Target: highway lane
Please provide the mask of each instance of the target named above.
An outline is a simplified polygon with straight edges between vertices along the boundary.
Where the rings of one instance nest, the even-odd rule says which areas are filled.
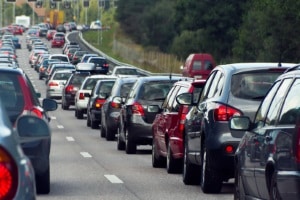
[[[38,195],[38,199],[45,200],[56,200],[60,199],[69,200],[93,199],[102,200],[136,200],[158,200],[162,199],[166,200],[189,199],[233,199],[233,184],[231,183],[223,187],[221,194],[208,195],[202,193],[200,186],[188,186],[184,185],[180,174],[167,174],[166,169],[158,169],[152,168],[151,161],[151,146],[140,146],[136,155],[127,155],[123,152],[117,150],[117,145],[115,141],[109,142],[100,137],[100,130],[94,130],[86,126],[86,119],[81,120],[75,119],[73,107],[66,111],[61,109],[60,101],[58,101],[59,105],[58,109],[54,112],[50,112],[51,120],[50,124],[52,131],[52,140],[50,169],[51,171],[51,192],[47,195]],[[22,49],[18,50],[18,57],[20,65],[29,76],[37,90],[42,93],[42,97],[45,98],[45,84],[43,80],[38,80],[38,74],[28,65],[28,57],[29,53],[26,48],[25,41],[25,36],[21,36],[22,40]],[[61,53],[61,48],[51,49],[51,53]],[[50,43],[44,40],[48,45],[50,48]]]

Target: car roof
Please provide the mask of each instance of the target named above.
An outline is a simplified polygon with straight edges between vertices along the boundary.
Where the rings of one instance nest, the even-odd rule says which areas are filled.
[[[218,68],[222,68],[232,70],[243,70],[243,69],[247,70],[251,69],[255,70],[257,69],[274,68],[278,68],[282,67],[283,68],[287,68],[292,67],[296,65],[295,63],[270,63],[258,62],[256,63],[234,63],[230,64],[218,65],[214,70]]]

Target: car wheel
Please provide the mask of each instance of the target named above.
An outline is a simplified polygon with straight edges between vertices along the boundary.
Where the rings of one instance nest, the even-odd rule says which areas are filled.
[[[37,193],[40,194],[48,194],[50,191],[50,169],[48,168],[45,173],[40,174],[36,174],[36,185]]]
[[[107,141],[111,141],[115,140],[115,133],[116,135],[115,131],[114,131],[110,129],[106,126],[106,139]]]
[[[118,131],[117,138],[117,149],[120,150],[125,150],[125,142],[121,140],[120,135],[120,128],[118,128],[118,129],[117,133]]]
[[[152,166],[155,168],[161,168],[166,166],[166,158],[161,156],[162,155],[158,155],[157,150],[157,149],[154,139],[152,141]]]
[[[68,110],[69,109],[69,105],[67,105],[63,100],[61,105],[63,110]]]
[[[125,144],[126,142],[125,148],[126,154],[136,154],[137,145],[135,143],[128,135],[128,130],[125,130]]]
[[[86,123],[87,127],[90,127],[91,125],[90,115],[87,113],[87,119]]]
[[[77,119],[83,119],[83,114],[84,116],[83,111],[80,110],[75,110],[75,113],[77,111],[77,114],[76,115]]]
[[[106,135],[106,132],[104,127],[101,125],[100,132],[101,139],[102,137],[103,139]]]
[[[184,145],[184,151],[183,166],[183,170],[182,175],[184,184],[187,185],[199,185],[200,183],[200,177],[201,173],[200,172],[201,168],[199,166],[192,163],[190,161],[188,157],[188,146],[186,142]]]
[[[245,195],[243,185],[240,171],[240,167],[236,167],[235,170],[235,179],[234,184],[235,188],[234,195],[234,200],[241,200],[245,199]]]
[[[271,179],[270,189],[269,193],[270,197],[270,200],[280,200],[282,199],[278,190],[277,185],[277,179],[276,172],[274,172]]]
[[[98,129],[99,127],[99,122],[95,121],[91,119],[91,124],[90,124],[92,129]]]
[[[218,172],[217,172],[211,168],[211,164],[210,163],[212,158],[211,157],[207,151],[205,146],[204,145],[202,153],[201,178],[201,187],[203,192],[206,193],[220,193],[220,192],[222,188],[222,182],[219,176]]]
[[[180,159],[174,159],[172,151],[170,147],[170,142],[168,142],[167,151],[167,157],[166,168],[168,173],[180,173],[182,169],[182,160]]]

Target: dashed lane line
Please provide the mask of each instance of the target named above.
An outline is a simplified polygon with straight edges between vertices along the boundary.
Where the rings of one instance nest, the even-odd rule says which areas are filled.
[[[104,175],[110,182],[115,184],[119,183],[123,183],[124,182],[115,175]]]
[[[67,136],[67,138],[66,136],[67,141],[71,141],[69,142],[74,141],[76,140],[72,137]]]
[[[85,158],[91,158],[93,156],[87,152],[80,152],[81,155]]]

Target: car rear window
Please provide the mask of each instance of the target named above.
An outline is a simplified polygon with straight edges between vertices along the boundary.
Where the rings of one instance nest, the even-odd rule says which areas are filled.
[[[68,80],[68,79],[71,75],[71,73],[55,73],[54,78],[53,76],[53,80]]]
[[[239,98],[243,99],[256,100],[261,100],[263,99],[273,83],[281,73],[272,72],[263,72],[261,73],[243,73],[237,74],[232,76],[231,85],[231,92],[233,96]]]
[[[140,89],[139,97],[138,99],[144,100],[155,101],[159,100],[163,101],[166,97],[168,93],[172,87],[174,83],[175,82],[170,82],[159,81],[155,82],[152,82],[144,83]]]

